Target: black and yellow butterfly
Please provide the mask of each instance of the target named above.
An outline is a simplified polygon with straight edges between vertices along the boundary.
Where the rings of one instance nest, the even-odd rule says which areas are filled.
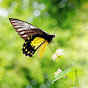
[[[54,36],[55,38],[55,35],[49,35],[49,34],[34,26],[24,21],[16,19],[10,18],[9,19],[12,25],[16,31],[21,37],[22,38],[26,41],[25,42],[23,45],[23,49],[22,49],[24,54],[27,56],[28,56],[32,57],[36,50],[37,50],[39,47],[38,56],[40,59],[44,53],[45,50],[48,43],[49,44],[52,40]]]

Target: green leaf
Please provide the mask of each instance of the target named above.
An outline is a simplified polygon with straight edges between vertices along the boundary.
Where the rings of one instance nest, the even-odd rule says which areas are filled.
[[[75,74],[75,73],[72,69],[72,71],[67,74],[67,75],[72,81],[74,84]]]
[[[62,78],[68,73],[72,71],[71,67],[70,69],[69,67],[68,69],[63,71],[56,75],[56,79],[54,79],[52,83],[55,83],[53,82]]]

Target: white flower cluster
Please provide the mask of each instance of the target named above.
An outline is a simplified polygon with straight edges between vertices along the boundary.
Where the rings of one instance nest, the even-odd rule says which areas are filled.
[[[56,77],[58,73],[59,74],[62,70],[60,68],[56,71],[58,72],[53,73],[56,75],[53,77]]]
[[[61,55],[65,55],[63,53],[63,49],[59,49],[61,48],[57,49],[55,53],[53,55],[51,59],[53,59],[54,62],[58,57],[60,57]]]

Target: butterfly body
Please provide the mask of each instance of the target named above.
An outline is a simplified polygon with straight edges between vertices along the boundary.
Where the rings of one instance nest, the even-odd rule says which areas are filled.
[[[21,37],[22,38],[26,41],[25,42],[23,45],[23,49],[22,50],[25,55],[28,56],[32,57],[36,50],[40,47],[38,55],[39,58],[41,58],[44,52],[47,45],[48,44],[52,41],[53,37],[55,37],[55,35],[49,35],[49,34],[34,26],[28,23],[17,19],[9,18],[10,21],[12,25],[16,31]]]

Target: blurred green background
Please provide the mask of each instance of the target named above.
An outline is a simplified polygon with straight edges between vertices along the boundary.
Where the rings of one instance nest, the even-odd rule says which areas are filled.
[[[61,68],[63,71],[69,67],[60,60],[57,62],[53,62],[51,58],[53,54],[51,50],[47,47],[47,48],[42,58],[43,59],[39,59],[37,55],[37,51],[32,58],[28,57],[25,56],[22,52],[22,46],[24,42],[24,40],[20,38],[20,37],[13,28],[9,21],[9,18],[14,18],[26,21],[43,30],[49,33],[49,34],[53,34],[56,29],[57,29],[54,40],[55,41],[55,45],[57,49],[59,48],[64,49],[64,58],[63,58],[65,62],[77,68],[78,70],[78,79],[79,87],[82,88],[88,88],[88,0],[0,0],[0,88],[68,88],[75,86],[72,82],[70,78],[66,77],[65,79],[65,83],[63,80],[59,81],[59,80],[52,84],[52,80],[54,79],[54,75],[53,73],[57,71],[58,68]],[[51,44],[52,48],[55,52],[55,50],[52,43]]]

